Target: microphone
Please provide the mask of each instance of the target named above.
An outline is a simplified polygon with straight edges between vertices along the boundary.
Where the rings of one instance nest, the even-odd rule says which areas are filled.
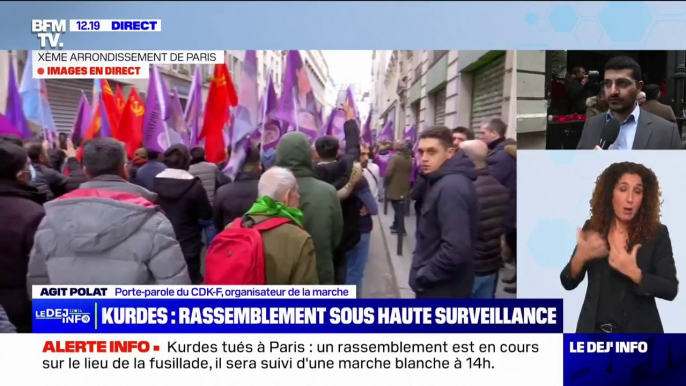
[[[598,144],[603,150],[607,150],[616,140],[619,134],[620,128],[620,123],[617,119],[613,118],[606,123],[601,132],[600,139]]]

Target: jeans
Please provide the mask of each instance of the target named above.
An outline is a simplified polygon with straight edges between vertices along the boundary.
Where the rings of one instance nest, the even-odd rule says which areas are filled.
[[[212,220],[199,220],[199,222],[204,231],[205,236],[207,245],[208,248],[214,238],[218,233]]]
[[[475,276],[474,286],[473,293],[473,298],[480,299],[493,299],[495,295],[497,279],[498,279],[498,272],[490,275],[484,276]]]
[[[357,289],[357,297],[361,298],[361,287],[365,269],[369,254],[370,244],[370,233],[362,233],[360,241],[347,253],[348,260],[347,273],[347,284],[356,285]]]

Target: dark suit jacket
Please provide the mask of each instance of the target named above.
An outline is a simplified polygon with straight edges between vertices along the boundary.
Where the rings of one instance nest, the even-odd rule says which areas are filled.
[[[621,308],[623,310],[622,333],[663,333],[663,328],[656,304],[655,297],[671,301],[676,297],[678,290],[678,281],[676,277],[676,268],[667,226],[660,225],[654,238],[643,243],[637,254],[637,265],[642,271],[642,280],[640,284],[631,284],[622,288],[621,299]],[[571,275],[571,260],[562,271],[560,277],[563,287],[568,290],[573,290],[582,282],[587,272],[589,277],[587,290],[577,326],[576,333],[593,333],[597,322],[596,317],[602,283],[600,273],[602,266],[609,264],[607,258],[593,260],[587,263],[579,277],[575,279]],[[587,221],[584,230],[589,225]]]
[[[682,149],[681,140],[676,124],[665,120],[641,108],[640,114],[635,137],[632,149],[637,150],[649,149],[653,150],[670,149]],[[599,143],[601,132],[606,122],[606,114],[599,114],[587,120],[584,127],[581,138],[576,149],[593,149]]]
[[[644,103],[641,107],[642,111],[646,111],[658,116],[666,120],[671,122],[676,123],[676,117],[671,107],[667,105],[663,104],[656,100],[649,100]]]

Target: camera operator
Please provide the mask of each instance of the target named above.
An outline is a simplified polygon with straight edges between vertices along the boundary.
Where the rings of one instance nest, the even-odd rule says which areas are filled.
[[[592,71],[587,73],[585,68],[581,67],[574,67],[572,70],[572,74],[566,86],[566,94],[569,105],[570,113],[584,114],[587,108],[586,103],[587,98],[594,96],[592,88],[598,81],[598,71]]]

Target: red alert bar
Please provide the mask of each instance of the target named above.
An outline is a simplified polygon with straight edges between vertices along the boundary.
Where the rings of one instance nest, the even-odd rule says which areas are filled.
[[[46,341],[42,353],[105,353],[109,352],[114,353],[132,353],[130,352],[145,353],[151,351],[151,346],[149,342],[145,341]],[[159,346],[153,346],[152,351],[159,351]]]

